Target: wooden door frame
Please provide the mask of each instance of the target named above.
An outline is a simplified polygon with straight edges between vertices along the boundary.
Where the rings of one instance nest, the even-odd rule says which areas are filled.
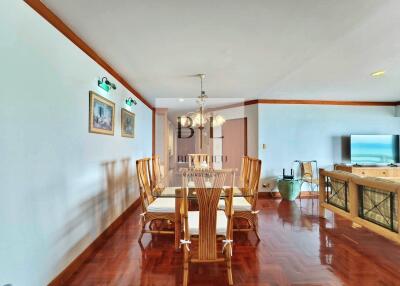
[[[247,156],[248,154],[248,139],[247,124],[248,122],[247,117],[242,118],[244,119],[244,134],[245,140],[244,144],[245,144],[244,156]]]

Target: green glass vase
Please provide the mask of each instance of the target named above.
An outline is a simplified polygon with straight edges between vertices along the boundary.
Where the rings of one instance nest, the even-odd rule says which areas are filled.
[[[300,193],[301,189],[301,180],[297,179],[280,179],[278,182],[278,189],[280,193],[282,198],[286,200],[292,201],[296,199]]]

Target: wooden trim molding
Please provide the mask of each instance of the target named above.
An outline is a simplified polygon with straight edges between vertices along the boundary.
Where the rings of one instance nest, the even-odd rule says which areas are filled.
[[[292,104],[305,105],[327,105],[350,106],[396,106],[400,105],[400,102],[386,102],[364,101],[343,101],[321,100],[296,100],[274,99],[257,99],[253,100],[250,100],[239,103],[236,103],[220,107],[207,109],[207,112],[211,112],[223,110],[238,107],[242,107],[250,105],[261,104],[289,104],[294,105]]]
[[[153,107],[152,114],[152,156],[155,156],[156,154],[155,145],[155,141],[156,133],[155,135],[156,115],[156,111]]]
[[[395,102],[386,102],[364,101],[343,101],[321,100],[293,100],[273,99],[261,99],[257,100],[254,100],[245,102],[245,105],[256,104],[297,104],[320,105],[340,105],[361,106],[395,106],[398,104]]]
[[[238,107],[242,107],[250,105],[259,104],[292,104],[313,105],[331,105],[354,106],[396,106],[400,105],[400,102],[389,102],[367,101],[343,101],[321,100],[297,100],[275,99],[253,99],[255,100],[250,100],[213,108],[209,108],[205,111],[212,112],[227,109]]]
[[[114,69],[103,59],[87,44],[76,34],[56,15],[39,0],[25,0],[26,3],[44,18],[52,25],[74,43],[78,47],[108,72],[131,92],[147,106],[151,109],[153,109],[152,105],[135,89]],[[400,105],[400,102],[385,102],[363,101],[343,101],[321,100],[296,100],[274,99],[259,99],[253,100],[246,101],[242,104],[233,104],[229,106],[218,108],[215,110],[225,109],[243,105],[262,104],[304,104],[327,105],[342,105],[365,106],[393,106]]]
[[[85,42],[76,34],[56,15],[39,0],[25,0],[26,3],[39,14],[58,30],[91,58],[109,73],[126,88],[132,93],[148,107],[153,110],[153,106],[134,88],[114,69],[102,58]]]
[[[56,15],[39,0],[25,0],[26,3],[60,32],[97,63],[109,73],[134,95],[136,97],[152,110],[153,115],[152,130],[152,152],[154,156],[155,150],[155,126],[154,107],[134,88],[114,69],[103,59],[87,44],[76,34]]]
[[[107,240],[129,216],[132,213],[140,206],[140,199],[137,199],[112,223],[77,257],[59,274],[47,285],[50,286],[59,286],[66,285],[68,280],[83,264],[86,260],[94,254],[96,250],[100,248]]]
[[[244,105],[249,105],[258,104],[259,102],[259,100],[248,100],[250,101],[246,101],[245,100]]]
[[[245,103],[247,102],[237,102],[239,103],[235,103],[219,107],[209,108],[206,109],[206,112],[214,112],[216,111],[228,109],[238,107],[242,107],[246,105]]]

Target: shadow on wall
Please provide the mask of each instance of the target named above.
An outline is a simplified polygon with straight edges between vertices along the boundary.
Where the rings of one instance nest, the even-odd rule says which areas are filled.
[[[130,192],[130,188],[133,183],[133,177],[130,171],[130,158],[125,158],[121,160],[120,164],[119,173],[116,172],[116,161],[112,161],[101,163],[105,173],[106,189],[106,206],[101,213],[102,218],[101,221],[102,222],[101,229],[103,230],[119,216],[129,205],[132,200],[132,192]]]
[[[83,201],[77,206],[74,209],[69,220],[60,232],[57,242],[57,249],[61,249],[69,245],[69,249],[60,257],[57,270],[62,271],[74,259],[85,250],[85,248],[89,245],[120,215],[125,211],[134,200],[135,190],[137,190],[136,177],[133,173],[131,167],[131,158],[125,158],[118,161],[114,160],[101,163],[101,174],[100,191],[95,195]],[[89,188],[93,188],[93,186],[85,186]]]
[[[332,139],[333,144],[332,145],[332,153],[333,163],[348,163],[350,160],[350,147],[349,149],[350,143],[350,136],[334,136]]]
[[[342,144],[341,148],[342,152],[342,160],[345,162],[350,162],[351,157],[350,154],[350,136],[342,136],[341,140]]]

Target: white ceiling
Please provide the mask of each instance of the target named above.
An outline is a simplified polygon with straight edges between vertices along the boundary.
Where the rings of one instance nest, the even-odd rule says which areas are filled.
[[[369,100],[374,101],[400,101],[400,1],[370,0],[333,1],[315,0],[261,0],[257,1],[229,0],[180,1],[96,0],[44,0],[43,2],[153,104],[157,98],[193,98],[199,94],[199,80],[192,74],[207,73],[205,88],[210,98],[281,99]],[[381,69],[386,70],[386,75],[379,79],[371,78],[370,73]]]

